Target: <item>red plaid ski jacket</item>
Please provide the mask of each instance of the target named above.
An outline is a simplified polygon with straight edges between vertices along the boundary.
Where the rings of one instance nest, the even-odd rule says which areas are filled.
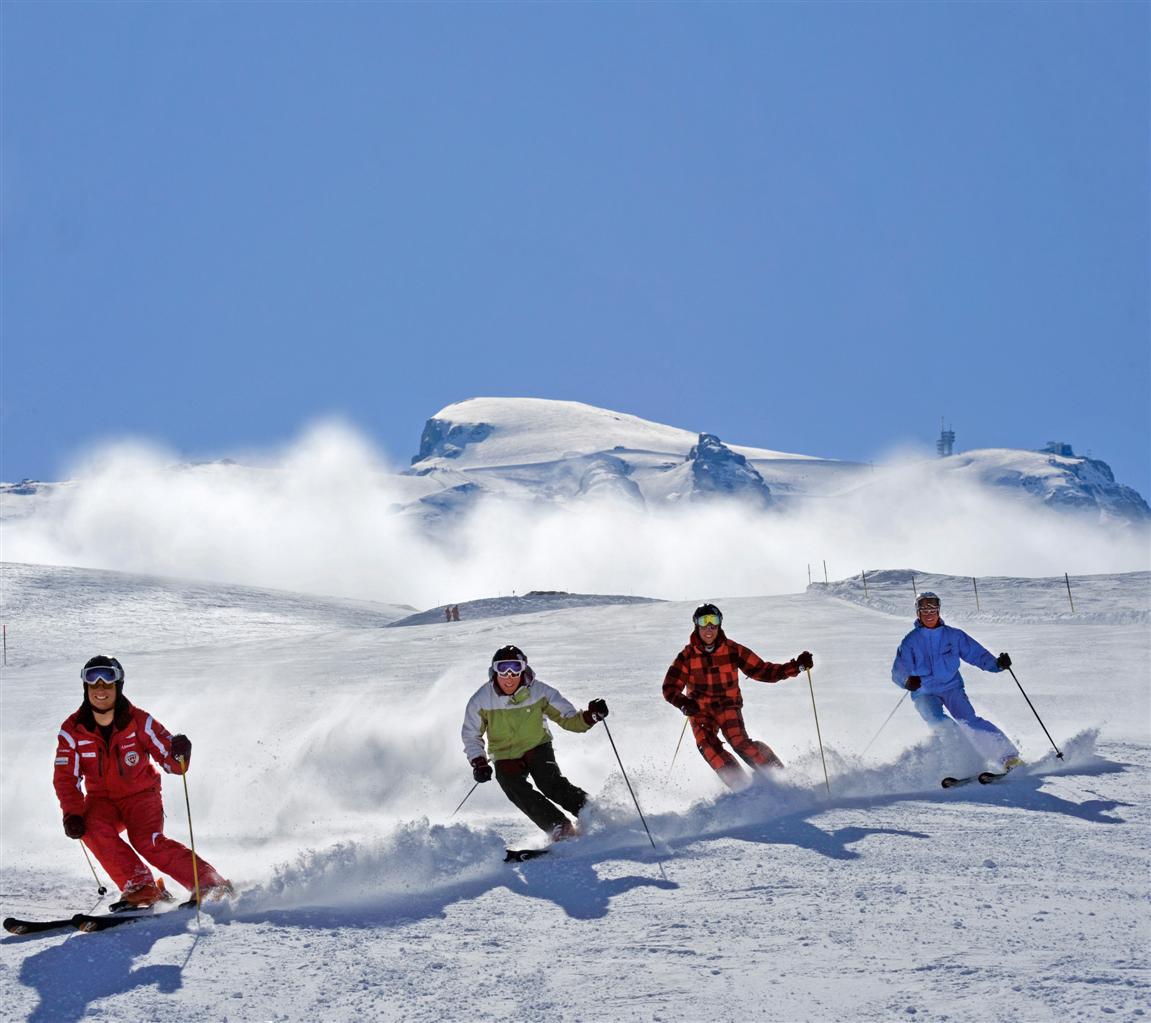
[[[741,707],[743,702],[739,684],[739,671],[756,680],[771,683],[797,676],[800,670],[794,659],[783,664],[766,662],[749,649],[728,639],[721,628],[711,652],[705,648],[696,631],[667,671],[662,687],[663,699],[682,710],[685,686],[687,696],[695,700],[703,710],[719,710],[731,707]]]

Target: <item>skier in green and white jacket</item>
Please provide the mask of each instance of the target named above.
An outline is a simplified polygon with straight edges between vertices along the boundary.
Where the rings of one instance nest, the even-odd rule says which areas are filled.
[[[516,646],[503,646],[494,653],[488,672],[488,681],[469,699],[461,732],[465,751],[476,782],[488,782],[493,776],[492,760],[496,779],[507,797],[555,841],[578,833],[561,808],[576,818],[586,803],[588,794],[565,778],[558,767],[545,716],[569,732],[585,732],[609,714],[605,700],[593,699],[585,711],[578,711],[559,692],[536,677],[523,652]]]

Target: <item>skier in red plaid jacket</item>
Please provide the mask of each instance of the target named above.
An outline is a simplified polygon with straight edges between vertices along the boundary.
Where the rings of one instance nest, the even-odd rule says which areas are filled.
[[[771,683],[794,677],[813,666],[812,655],[806,651],[784,664],[767,663],[749,649],[727,638],[722,629],[722,614],[714,604],[703,604],[693,614],[694,630],[688,643],[669,667],[662,686],[663,698],[688,716],[698,750],[729,788],[737,789],[746,784],[747,776],[730,752],[722,746],[720,732],[739,757],[754,768],[783,767],[782,763],[769,746],[748,736],[741,712],[743,701],[739,683],[739,672],[759,681]]]

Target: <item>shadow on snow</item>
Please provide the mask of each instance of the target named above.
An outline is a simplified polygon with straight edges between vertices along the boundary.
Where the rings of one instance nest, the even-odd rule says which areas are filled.
[[[596,864],[619,861],[674,867],[674,861],[650,848],[645,834],[620,821],[544,858],[515,866],[489,862],[503,847],[495,835],[475,836],[458,863],[457,877],[428,878],[417,890],[418,879],[385,896],[366,894],[362,904],[284,908],[258,905],[285,893],[263,890],[215,913],[215,925],[256,924],[315,929],[396,927],[445,915],[446,908],[502,887],[517,896],[552,903],[576,920],[605,918],[615,897],[645,887],[674,891],[679,885],[663,878],[632,875],[601,879]],[[745,792],[725,794],[684,814],[666,814],[650,819],[664,852],[682,853],[720,838],[771,845],[792,845],[833,860],[851,861],[864,855],[854,847],[872,835],[894,835],[919,840],[931,838],[928,832],[879,827],[848,826],[826,831],[807,819],[828,810],[866,810],[908,802],[936,801],[999,805],[1038,813],[1059,814],[1096,824],[1115,825],[1125,821],[1112,811],[1127,804],[1111,799],[1093,799],[1077,803],[1041,790],[1043,779],[1062,776],[1095,776],[1120,773],[1132,766],[1096,757],[1084,764],[1053,765],[1040,773],[1041,764],[1014,775],[1006,782],[944,791],[875,792],[824,797],[822,791],[764,780]],[[38,992],[40,1003],[28,1018],[31,1023],[81,1020],[96,1001],[150,985],[167,994],[181,989],[183,965],[132,966],[161,939],[189,933],[193,940],[183,960],[187,963],[200,937],[185,930],[189,918],[145,920],[97,936],[74,934],[24,959],[19,981]],[[430,833],[471,832],[459,824],[450,829],[433,825]],[[8,937],[6,944],[36,939]],[[397,856],[394,846],[384,854]]]

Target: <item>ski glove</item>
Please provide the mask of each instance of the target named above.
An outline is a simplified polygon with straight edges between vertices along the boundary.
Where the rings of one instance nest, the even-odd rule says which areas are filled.
[[[812,655],[809,651],[804,651],[794,659],[799,669],[804,670],[811,670],[813,667],[813,660]]]
[[[607,717],[609,712],[606,702],[602,699],[595,699],[590,702],[587,709],[583,713],[583,717],[588,726],[593,725],[597,722],[602,720]]]
[[[905,689],[912,692],[919,690],[921,685],[921,677],[914,675],[908,677],[905,683]]]
[[[998,669],[1005,670],[1011,667],[1012,661],[1008,653],[1003,652],[998,655],[996,662]]]
[[[178,760],[182,760],[185,773],[190,765],[191,743],[187,736],[182,734],[178,734],[172,737],[171,750],[173,758]]]
[[[680,708],[684,715],[690,717],[698,715],[700,712],[699,704],[692,697],[684,697],[680,704]]]
[[[83,837],[86,831],[85,821],[82,815],[76,814],[66,814],[63,819],[63,825],[66,836],[72,839],[79,839]]]
[[[485,757],[480,756],[473,759],[471,763],[474,778],[477,783],[481,783],[490,781],[493,775],[493,771],[491,765]]]

